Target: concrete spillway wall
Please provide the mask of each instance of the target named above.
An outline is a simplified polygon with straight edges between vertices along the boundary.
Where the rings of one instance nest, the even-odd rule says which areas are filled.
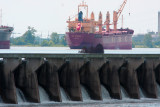
[[[111,98],[118,99],[122,99],[121,87],[123,87],[127,93],[130,98],[140,99],[140,94],[139,89],[141,88],[146,96],[149,98],[158,98],[157,83],[160,84],[160,55],[122,55],[116,54],[112,55],[104,54],[65,54],[67,55],[59,54],[0,54],[0,95],[5,103],[18,103],[16,93],[16,88],[20,89],[23,93],[27,101],[32,102],[40,103],[39,86],[43,87],[49,96],[49,99],[52,101],[62,102],[62,96],[61,98],[60,88],[63,88],[66,94],[70,100],[75,101],[83,101],[81,85],[85,87],[91,99],[96,100],[103,100],[102,98],[101,85],[103,85],[108,92]]]

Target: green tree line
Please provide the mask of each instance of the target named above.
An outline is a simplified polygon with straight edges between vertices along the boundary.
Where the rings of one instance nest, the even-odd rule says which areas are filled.
[[[158,37],[154,38],[150,35],[152,34],[146,33],[148,34],[143,35],[145,36],[141,35],[141,37],[139,36],[140,37],[135,37],[139,39],[134,39],[133,37],[132,42],[132,47],[135,48],[160,48],[160,34]]]
[[[67,44],[65,40],[65,36],[61,36],[61,37],[55,32],[51,33],[50,38],[47,39],[46,37],[45,39],[43,38],[38,37],[34,34],[37,32],[34,28],[29,26],[27,30],[22,36],[14,38],[12,36],[11,41],[11,45],[21,45],[36,46],[67,46]]]

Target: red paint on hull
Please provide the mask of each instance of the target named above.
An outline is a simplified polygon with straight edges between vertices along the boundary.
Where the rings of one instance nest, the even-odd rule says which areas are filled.
[[[0,41],[0,49],[10,49],[10,41]]]
[[[108,35],[102,34],[84,33],[67,32],[66,35],[66,40],[68,44],[71,49],[82,49],[84,47],[90,48],[91,46],[95,47],[98,43],[99,44],[103,45],[104,49],[132,49],[132,39],[133,31],[132,33],[120,34],[112,34]]]

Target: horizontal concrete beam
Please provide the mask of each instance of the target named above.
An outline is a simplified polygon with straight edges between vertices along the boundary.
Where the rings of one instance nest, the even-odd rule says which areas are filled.
[[[0,53],[0,58],[62,58],[66,59],[67,58],[113,58],[111,57],[119,58],[117,57],[124,58],[145,58],[143,59],[148,58],[156,58],[160,59],[160,54],[46,54],[32,53],[34,54],[30,53],[23,53],[25,54],[21,53]]]

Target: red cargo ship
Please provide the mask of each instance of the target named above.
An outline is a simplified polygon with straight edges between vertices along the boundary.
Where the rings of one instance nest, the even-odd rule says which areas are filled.
[[[87,3],[81,2],[83,3],[78,6],[78,19],[77,16],[73,22],[70,17],[68,21],[67,20],[69,32],[66,32],[66,40],[68,44],[71,49],[81,49],[84,47],[88,48],[92,47],[96,47],[99,43],[100,44],[102,45],[104,49],[132,49],[132,36],[134,32],[133,30],[129,29],[117,29],[117,23],[120,16],[127,1],[128,0],[125,0],[118,11],[114,11],[113,16],[113,22],[112,24],[110,22],[110,15],[107,11],[106,20],[103,24],[101,11],[100,13],[98,21],[95,21],[94,14],[92,11],[91,16],[92,17],[88,18],[88,5],[85,4]],[[83,18],[83,13],[81,10],[82,8],[86,9],[86,17]],[[111,25],[113,24],[114,28],[115,29],[110,29],[110,25]]]
[[[0,29],[0,49],[10,49],[10,37],[13,30],[13,27],[3,26],[1,24]]]

